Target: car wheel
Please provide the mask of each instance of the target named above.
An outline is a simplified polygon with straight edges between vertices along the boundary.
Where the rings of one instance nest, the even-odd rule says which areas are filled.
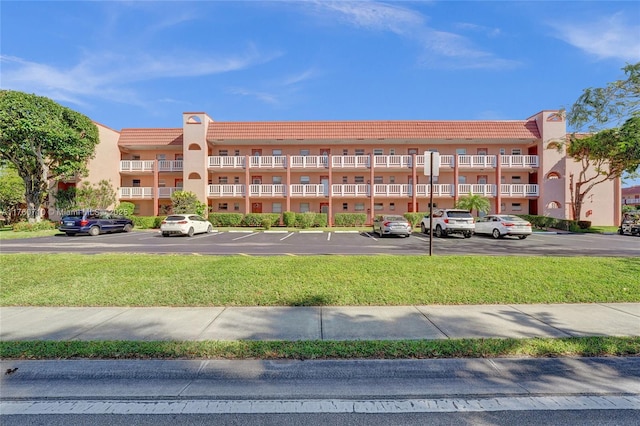
[[[97,236],[100,234],[100,230],[98,226],[95,226],[91,227],[88,233],[92,236]]]
[[[502,237],[501,236],[499,229],[494,229],[492,232],[492,236],[494,239],[498,239]]]
[[[133,228],[131,224],[126,224],[123,229],[124,232],[131,232]]]
[[[462,235],[464,235],[464,238],[471,238],[472,234],[471,232],[466,232]]]
[[[194,228],[192,227],[190,227],[187,234],[190,238],[191,237],[194,235]]]
[[[427,232],[427,230],[424,224],[421,223],[421,232],[424,234],[428,233]]]
[[[162,232],[162,236],[164,237],[168,237],[169,235],[169,233],[167,232]]]
[[[527,238],[527,235],[522,235],[518,236],[519,239],[523,240]]]
[[[70,236],[75,236],[75,233],[71,232],[66,232],[66,235],[72,237]]]
[[[436,237],[440,238],[444,236],[443,230],[442,229],[440,225],[437,225],[435,231],[435,233]]]
[[[207,231],[205,232],[210,233],[214,232],[213,231],[213,229],[212,225],[208,225]]]

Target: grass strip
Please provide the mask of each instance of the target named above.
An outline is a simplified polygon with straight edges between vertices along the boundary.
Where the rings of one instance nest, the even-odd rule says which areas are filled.
[[[140,306],[369,306],[488,304],[640,302],[640,258],[501,256],[452,256],[434,257],[424,256],[264,256],[260,257],[123,254],[72,255],[66,254],[1,254],[0,306]]]
[[[5,359],[225,359],[294,359],[299,360],[322,359],[410,359],[455,358],[524,357],[563,357],[640,356],[640,337],[597,337],[505,339],[494,338],[472,339],[377,341],[166,341],[0,341],[0,358]]]

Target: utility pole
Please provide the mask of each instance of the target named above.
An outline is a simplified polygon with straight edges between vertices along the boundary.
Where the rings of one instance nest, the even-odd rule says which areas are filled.
[[[433,256],[433,229],[432,225],[433,207],[433,178],[439,176],[439,152],[425,151],[424,154],[425,157],[424,162],[424,172],[425,176],[429,176],[429,191],[430,195],[429,200],[429,233],[430,237],[429,242],[429,256]]]

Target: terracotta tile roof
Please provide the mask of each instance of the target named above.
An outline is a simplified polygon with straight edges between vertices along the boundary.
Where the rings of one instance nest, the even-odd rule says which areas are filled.
[[[625,187],[627,188],[622,188],[622,194],[623,196],[627,195],[631,195],[640,194],[640,185],[635,185],[637,186]]]
[[[142,128],[129,128],[121,130],[118,142],[118,146],[165,145],[183,145],[183,128],[150,128],[146,129]]]
[[[534,120],[527,121],[360,121],[292,122],[210,122],[207,134],[207,140],[213,141],[218,139],[233,140],[272,139],[395,139],[540,139],[540,133]]]

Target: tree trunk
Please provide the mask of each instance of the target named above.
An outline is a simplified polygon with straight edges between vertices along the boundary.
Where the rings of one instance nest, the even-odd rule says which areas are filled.
[[[25,186],[25,196],[27,208],[27,219],[29,223],[41,222],[42,218],[42,213],[41,209],[42,199],[42,191],[38,188],[38,184],[29,177],[24,178]]]

